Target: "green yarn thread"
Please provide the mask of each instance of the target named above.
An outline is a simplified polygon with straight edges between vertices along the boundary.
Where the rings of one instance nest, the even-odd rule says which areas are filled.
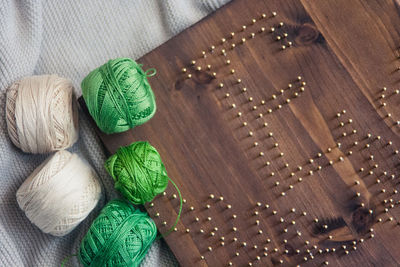
[[[165,167],[157,150],[147,142],[135,142],[128,146],[119,148],[117,152],[108,159],[105,164],[105,168],[115,181],[115,189],[119,191],[126,199],[137,205],[140,204],[144,204],[154,199],[155,196],[165,191],[169,179]]]
[[[155,97],[148,81],[148,77],[155,75],[155,69],[150,69],[144,72],[141,65],[128,58],[117,58],[110,61],[89,73],[84,79],[81,84],[83,97],[90,113],[99,128],[104,132],[108,134],[126,131],[134,127],[142,124],[152,118],[155,113],[156,109]]]
[[[81,243],[78,255],[79,260],[84,266],[99,267],[109,267],[138,266],[146,254],[157,235],[157,229],[153,220],[147,214],[135,209],[132,205],[125,201],[116,199],[109,202],[102,210],[99,216],[95,219]]]

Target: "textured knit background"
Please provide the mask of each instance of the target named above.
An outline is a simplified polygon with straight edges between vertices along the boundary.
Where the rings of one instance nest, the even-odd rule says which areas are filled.
[[[153,49],[224,4],[230,0],[100,0],[96,1],[78,0],[59,1],[25,0],[0,0],[0,164],[0,266],[59,266],[65,256],[75,253],[83,236],[105,202],[117,196],[113,188],[112,180],[106,173],[103,167],[105,156],[101,145],[86,117],[80,113],[80,140],[69,150],[77,153],[93,165],[100,177],[105,193],[102,201],[94,211],[76,230],[64,237],[54,237],[44,234],[29,222],[17,205],[15,193],[25,179],[48,155],[25,155],[11,143],[8,137],[5,119],[5,90],[14,81],[24,76],[36,74],[56,74],[71,79],[76,87],[77,94],[80,95],[80,82],[89,71],[115,57],[129,57],[136,59]],[[176,261],[164,242],[158,241],[153,246],[141,266],[177,266]],[[76,258],[70,261],[70,265],[79,266]]]

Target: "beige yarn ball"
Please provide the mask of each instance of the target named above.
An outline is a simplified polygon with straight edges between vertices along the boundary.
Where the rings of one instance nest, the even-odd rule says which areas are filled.
[[[32,76],[21,79],[10,86],[7,91],[6,106],[7,127],[10,138],[14,144],[25,152],[32,153],[45,153],[64,149],[69,147],[75,143],[78,137],[78,112],[72,83],[67,79],[53,75],[43,75],[39,76]]]
[[[18,189],[16,196],[19,207],[24,211],[29,220],[44,232],[56,236],[64,236],[73,230],[80,222],[84,220],[97,204],[101,196],[101,187],[96,174],[92,167],[78,157],[78,155],[65,151],[59,151],[49,158],[37,168],[33,172]]]

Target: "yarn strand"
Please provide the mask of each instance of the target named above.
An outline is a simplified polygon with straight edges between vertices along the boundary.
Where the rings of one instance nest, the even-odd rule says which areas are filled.
[[[77,254],[71,254],[73,255],[69,255],[64,258],[61,264],[61,267],[64,267],[65,265],[71,258],[76,257],[79,255]]]
[[[180,199],[180,205],[178,214],[174,224],[166,233],[162,234],[156,238],[158,239],[156,240],[167,237],[174,229],[177,225],[180,219],[182,211],[183,206],[183,202],[181,192],[178,187],[172,179],[168,178],[171,183],[173,184],[176,189]]]

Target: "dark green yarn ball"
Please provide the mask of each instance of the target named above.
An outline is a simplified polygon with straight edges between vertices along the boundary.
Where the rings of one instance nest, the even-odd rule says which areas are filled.
[[[157,195],[165,191],[169,180],[165,167],[157,150],[147,142],[135,142],[128,146],[119,148],[117,152],[108,159],[105,164],[105,168],[113,178],[115,182],[115,189],[121,192],[122,195],[128,200],[135,204],[144,204],[152,200]]]
[[[131,59],[127,58],[117,58],[110,61],[89,73],[84,79],[81,84],[83,97],[89,112],[100,129],[107,134],[122,132],[144,123],[151,119],[155,113],[156,109],[155,98],[147,78],[155,74],[155,70],[151,69],[143,71],[142,66]]]
[[[117,199],[109,202],[102,210],[99,216],[95,219],[81,243],[78,255],[80,261],[84,266],[99,267],[108,267],[139,266],[141,262],[157,235],[157,229],[153,220],[147,214],[136,209],[126,201]]]

